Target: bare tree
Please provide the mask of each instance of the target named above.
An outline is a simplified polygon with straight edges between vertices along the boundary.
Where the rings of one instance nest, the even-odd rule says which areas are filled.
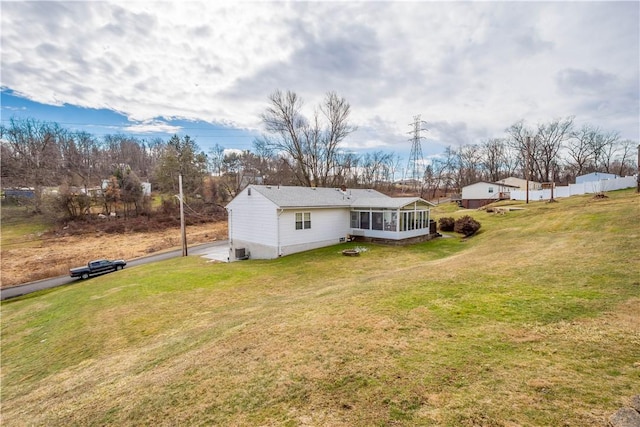
[[[338,178],[342,184],[351,187],[357,187],[361,184],[362,178],[362,166],[363,157],[352,152],[341,152],[339,155],[339,163],[340,165],[338,170],[339,174]]]
[[[611,165],[619,148],[619,143],[620,137],[618,132],[614,131],[608,132],[598,132],[594,141],[594,158],[596,170],[608,173],[610,173]]]
[[[114,167],[126,165],[139,177],[144,177],[148,178],[152,171],[152,166],[148,160],[148,156],[146,151],[145,142],[129,136],[120,135],[107,135],[105,138],[105,145],[110,158],[108,164],[111,171]]]
[[[136,174],[129,168],[117,168],[114,175],[117,179],[120,192],[120,198],[123,203],[124,213],[125,218],[131,215],[131,207],[133,206],[135,217],[139,214],[142,207],[143,195],[143,191],[141,183]]]
[[[371,153],[365,153],[362,159],[362,184],[369,187],[375,187],[388,177],[393,157],[393,153],[385,153],[381,151],[376,151]]]
[[[505,144],[504,149],[504,173],[506,177],[512,176],[516,176],[519,168],[519,159],[518,154],[514,148],[508,143],[508,139],[504,139]]]
[[[97,140],[90,134],[86,132],[63,132],[58,140],[58,144],[62,160],[61,168],[63,173],[56,178],[59,183],[64,179],[65,174],[73,186],[83,186],[86,193],[88,188],[101,179],[101,171],[99,166],[100,150]]]
[[[632,175],[637,168],[633,160],[633,154],[636,153],[637,142],[628,139],[620,142],[619,146],[620,148],[621,155],[619,155],[615,162],[616,162],[618,166],[617,171],[617,175],[620,176]]]
[[[218,176],[222,175],[221,174],[223,161],[224,161],[224,147],[216,143],[214,147],[210,148],[208,155],[210,171]]]
[[[533,138],[534,134],[533,130],[525,126],[524,121],[520,120],[509,127],[505,130],[508,136],[507,142],[509,146],[515,154],[516,158],[516,164],[520,167],[522,176],[533,176],[533,162],[530,161],[532,157],[532,153],[536,152],[537,140]],[[525,170],[528,164],[529,170]]]
[[[493,138],[484,142],[481,146],[482,165],[487,175],[487,179],[492,182],[496,182],[502,178],[505,163],[506,151],[506,145],[503,139]]]
[[[538,170],[538,175],[543,182],[548,182],[552,179],[551,174],[554,163],[558,163],[559,153],[564,143],[571,135],[573,124],[573,117],[568,117],[564,119],[556,119],[548,123],[538,125],[538,129],[535,138],[537,142],[537,149],[534,153],[533,162],[536,166]]]
[[[450,146],[447,146],[442,156],[432,159],[432,172],[434,175],[438,188],[433,191],[440,189],[443,194],[449,194],[450,190],[459,191],[461,187],[460,181],[462,173],[460,171],[460,165],[457,151]]]
[[[117,177],[112,175],[107,179],[107,185],[103,189],[102,193],[103,209],[108,216],[111,212],[115,212],[116,204],[121,201],[121,191],[119,183]]]
[[[387,179],[387,190],[390,191],[395,187],[395,182],[394,182],[396,175],[400,170],[401,166],[400,165],[402,159],[399,154],[392,154],[389,160],[388,172]]]
[[[509,136],[508,143],[518,154],[519,162],[522,167],[523,175],[527,175],[535,180],[544,181],[549,181],[553,165],[558,162],[560,152],[565,142],[571,135],[573,124],[573,117],[568,117],[564,119],[556,119],[548,123],[538,124],[536,131],[525,126],[524,121],[520,120],[505,130]],[[526,164],[530,165],[529,170],[525,171]]]
[[[148,163],[147,168],[149,172],[145,175],[148,179],[152,176],[156,165],[159,161],[164,151],[166,144],[162,139],[158,137],[144,142],[144,150],[146,154]]]
[[[270,107],[260,116],[268,132],[274,134],[273,138],[264,139],[271,149],[284,153],[282,157],[287,165],[294,173],[299,183],[305,186],[322,186],[335,185],[340,167],[339,160],[339,145],[356,127],[349,125],[350,106],[344,98],[340,98],[335,92],[329,92],[326,96],[324,102],[314,113],[313,117],[309,120],[303,116],[301,110],[304,102],[293,92],[289,91],[283,93],[278,90],[269,97]]]
[[[574,178],[583,174],[586,168],[594,159],[594,142],[598,133],[598,129],[586,124],[579,129],[573,132],[567,143],[567,155],[568,153],[567,164],[571,170]]]
[[[58,141],[64,132],[56,123],[39,122],[33,119],[19,120],[10,119],[9,127],[0,126],[0,137],[8,147],[3,154],[10,157],[4,161],[12,164],[10,169],[15,175],[11,177],[15,184],[34,188],[34,212],[42,213],[42,191],[44,186],[51,184],[60,165],[60,154],[58,150]]]
[[[482,161],[482,153],[480,147],[474,144],[475,145],[463,145],[457,152],[460,188],[461,187],[474,183],[480,180],[482,175],[481,169]]]
[[[219,188],[223,193],[223,200],[229,200],[236,196],[247,184],[255,184],[255,172],[251,166],[251,157],[255,157],[248,151],[240,153],[233,151],[224,155],[222,166],[222,173],[219,182]]]
[[[441,169],[442,163],[436,160],[435,160],[425,167],[424,182],[423,188],[425,193],[426,193],[426,197],[430,197],[432,199],[436,197],[441,184]]]

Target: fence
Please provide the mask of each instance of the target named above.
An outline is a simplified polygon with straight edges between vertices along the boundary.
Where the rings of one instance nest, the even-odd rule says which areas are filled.
[[[558,186],[553,189],[553,198],[560,198],[578,195],[597,193],[635,187],[637,186],[637,176],[628,176],[626,177],[587,182],[576,184],[571,184],[567,186]],[[551,200],[551,189],[544,189],[542,190],[529,190],[529,201],[544,200]],[[510,196],[511,200],[526,200],[526,190],[510,190]]]

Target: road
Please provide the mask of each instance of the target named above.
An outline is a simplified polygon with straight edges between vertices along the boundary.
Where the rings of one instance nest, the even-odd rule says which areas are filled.
[[[5,300],[38,291],[74,283],[82,279],[63,276],[31,282],[16,286],[0,290],[0,300]],[[195,245],[187,249],[188,256],[201,256],[213,259],[225,260],[228,247],[228,240],[223,240],[210,243]],[[178,257],[182,255],[182,249],[171,251],[152,255],[127,261],[127,267],[131,267],[166,260],[172,258]],[[110,273],[114,275],[119,273]]]

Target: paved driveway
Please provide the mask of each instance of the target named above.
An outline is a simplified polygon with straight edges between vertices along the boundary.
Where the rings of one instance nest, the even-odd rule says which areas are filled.
[[[217,245],[204,248],[200,248],[192,249],[188,251],[188,255],[197,255],[211,260],[223,262],[229,262],[229,248],[228,241],[224,241]]]

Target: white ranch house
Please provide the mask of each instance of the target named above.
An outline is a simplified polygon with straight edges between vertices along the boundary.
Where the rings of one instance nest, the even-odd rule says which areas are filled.
[[[578,195],[618,190],[638,186],[638,176],[620,177],[616,175],[597,172],[588,174],[576,177],[576,184],[570,184],[566,186],[556,186],[554,182],[553,187],[544,188],[543,184],[529,182],[529,193],[522,185],[522,181],[526,184],[525,180],[509,178],[495,183],[481,181],[462,187],[461,206],[468,209],[475,209],[500,200],[550,200],[552,196],[556,198],[568,197]]]
[[[461,197],[461,206],[467,209],[475,209],[496,201],[510,199],[510,191],[519,189],[517,186],[500,183],[494,183],[481,181],[466,186],[462,188]]]
[[[588,174],[577,176],[575,180],[576,184],[581,184],[585,183],[596,182],[604,180],[611,180],[615,179],[620,178],[618,175],[609,173],[598,172],[594,172]]]
[[[527,190],[527,180],[521,178],[513,177],[509,177],[498,181],[495,183],[508,185],[516,187],[520,190]],[[530,191],[537,190],[541,190],[543,187],[542,183],[537,182],[533,181],[528,181],[528,188]]]
[[[352,189],[318,188],[286,186],[251,185],[242,190],[227,206],[229,230],[229,260],[250,258],[259,259],[270,259],[343,242],[355,236],[368,239],[379,239],[395,241],[430,237],[430,211],[431,203],[418,197],[389,197],[377,191],[368,189]]]

